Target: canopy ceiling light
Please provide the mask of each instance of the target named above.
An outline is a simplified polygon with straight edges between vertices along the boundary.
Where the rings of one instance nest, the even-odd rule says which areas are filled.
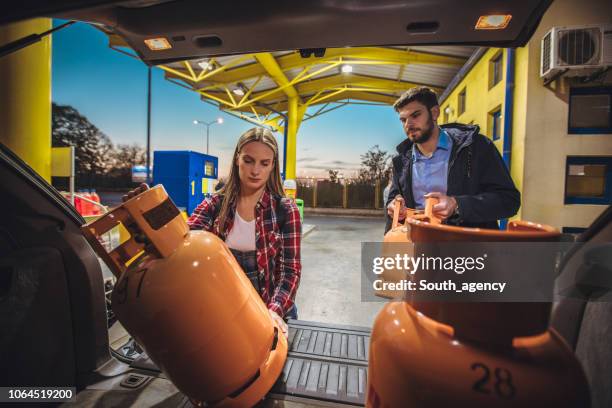
[[[505,29],[508,25],[511,19],[512,19],[512,15],[484,15],[486,16],[480,16],[475,28],[481,30],[498,30]]]
[[[168,40],[164,37],[149,39],[144,40],[144,41],[148,48],[153,51],[159,51],[171,49],[172,47]]]

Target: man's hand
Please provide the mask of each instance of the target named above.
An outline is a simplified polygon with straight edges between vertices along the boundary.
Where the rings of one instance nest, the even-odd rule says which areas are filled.
[[[141,185],[134,189],[129,191],[127,194],[122,197],[122,201],[125,202],[137,195],[149,189],[149,188],[148,184],[144,183],[141,184]]]
[[[269,309],[269,313],[273,320],[278,326],[286,337],[288,337],[288,327],[287,325],[281,317],[275,312]]]
[[[425,198],[438,198],[438,203],[433,206],[433,214],[442,219],[448,218],[454,214],[456,210],[458,205],[455,198],[438,192],[432,192],[424,195]]]
[[[399,220],[402,220],[406,218],[407,214],[407,208],[405,205],[404,199],[401,195],[397,195],[393,201],[391,201],[387,208],[388,214],[391,218],[393,217],[395,205],[395,201],[399,201],[401,205],[400,207],[399,216]]]

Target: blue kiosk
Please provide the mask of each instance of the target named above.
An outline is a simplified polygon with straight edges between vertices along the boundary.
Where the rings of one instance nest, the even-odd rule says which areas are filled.
[[[185,209],[189,216],[199,203],[208,195],[212,194],[218,178],[218,158],[216,157],[192,151],[154,151],[153,184],[162,184],[178,208]]]

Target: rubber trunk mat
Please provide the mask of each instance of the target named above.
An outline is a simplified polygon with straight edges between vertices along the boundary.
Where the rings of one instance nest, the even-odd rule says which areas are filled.
[[[282,373],[270,393],[271,398],[289,396],[354,405],[364,405],[367,380],[367,370],[370,332],[369,328],[333,325],[301,321],[292,321],[289,325],[289,354]]]
[[[316,400],[324,402],[363,406],[365,402],[370,329],[362,327],[338,325],[292,320],[289,324],[289,354],[282,373],[268,396],[274,399]],[[156,371],[160,371],[144,353],[130,365],[135,368]]]

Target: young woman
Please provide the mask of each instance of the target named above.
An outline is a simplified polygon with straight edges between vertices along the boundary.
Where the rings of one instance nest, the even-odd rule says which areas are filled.
[[[292,200],[285,198],[280,175],[277,143],[271,131],[260,128],[253,128],[241,135],[236,146],[229,175],[224,186],[216,193],[199,204],[187,221],[191,229],[202,229],[213,233],[224,240],[267,306],[271,315],[287,335],[287,327],[283,319],[297,318],[297,310],[294,301],[301,274],[300,248],[301,242],[301,222],[298,208]],[[126,199],[142,191],[142,187],[129,193]]]

